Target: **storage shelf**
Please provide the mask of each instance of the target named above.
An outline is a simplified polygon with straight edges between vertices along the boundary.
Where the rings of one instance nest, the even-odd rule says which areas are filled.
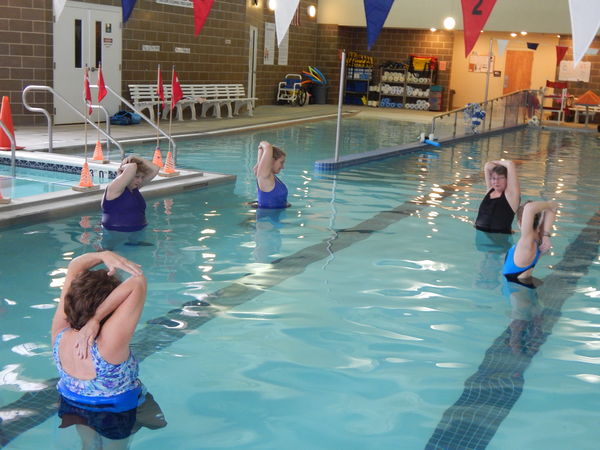
[[[433,84],[434,74],[434,70],[428,71],[429,76],[426,82],[416,81],[408,81],[409,74],[415,74],[407,69],[390,69],[380,68],[379,97],[379,103],[382,108],[387,106],[381,104],[382,99],[387,98],[392,98],[397,100],[397,102],[403,104],[404,108],[407,109],[404,105],[409,104],[417,104],[419,100],[425,100],[431,103],[430,101],[431,93],[427,96],[419,95],[410,95],[406,92],[410,89],[407,87],[411,86],[410,90],[417,89],[415,86],[420,86],[430,88]],[[382,93],[382,85],[387,85],[404,86],[403,94]],[[382,79],[385,72],[394,73],[402,73],[404,80],[402,81],[387,81]],[[420,91],[424,91],[425,89],[418,89]],[[426,78],[424,77],[416,77],[419,78]]]

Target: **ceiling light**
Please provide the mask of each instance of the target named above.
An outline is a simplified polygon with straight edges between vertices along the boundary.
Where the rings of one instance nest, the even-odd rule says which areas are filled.
[[[310,5],[308,8],[308,13],[309,17],[314,18],[316,15],[316,6],[314,5]]]
[[[522,36],[526,36],[528,34],[527,31],[521,31],[520,33]]]
[[[454,18],[450,16],[448,17],[446,17],[443,22],[443,25],[446,30],[451,30],[455,28],[456,22]]]
[[[276,1],[274,0],[268,0],[268,8],[272,11],[274,11],[276,8]]]
[[[510,36],[514,38],[515,37],[517,36],[517,33],[513,32],[509,34],[511,35]]]
[[[438,30],[434,27],[433,27],[429,29],[431,30],[429,31],[434,32]]]
[[[558,33],[556,37],[558,38],[561,38],[561,35],[559,34]]]

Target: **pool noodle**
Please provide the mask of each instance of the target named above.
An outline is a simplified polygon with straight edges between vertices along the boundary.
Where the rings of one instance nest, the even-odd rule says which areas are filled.
[[[442,146],[441,145],[439,142],[433,141],[429,139],[424,139],[424,141],[423,142],[430,145],[438,147]]]

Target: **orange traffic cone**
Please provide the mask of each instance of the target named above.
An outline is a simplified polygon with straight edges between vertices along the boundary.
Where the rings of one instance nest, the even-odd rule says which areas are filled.
[[[155,150],[152,162],[155,165],[160,168],[163,168],[164,166],[162,159],[160,148],[160,147],[157,146]]]
[[[160,176],[167,177],[171,177],[179,175],[179,171],[175,171],[174,163],[171,151],[170,150],[167,154],[165,165],[163,169],[159,174]]]
[[[87,161],[85,161],[82,168],[81,172],[80,181],[79,185],[75,186],[72,186],[72,189],[76,191],[83,192],[91,190],[99,189],[99,185],[94,185],[92,181],[92,177]]]
[[[2,104],[0,112],[0,119],[4,124],[7,128],[16,142],[10,106],[9,98],[5,95],[2,100]],[[0,150],[11,150],[11,143],[9,138],[2,128],[0,128]],[[23,149],[24,147],[15,145],[16,149]]]
[[[102,145],[100,141],[98,140],[96,144],[94,152],[92,158],[93,161],[103,164],[109,163],[109,161],[105,160],[102,149]]]
[[[4,198],[0,189],[0,204],[7,204],[11,202],[11,199],[9,198]]]

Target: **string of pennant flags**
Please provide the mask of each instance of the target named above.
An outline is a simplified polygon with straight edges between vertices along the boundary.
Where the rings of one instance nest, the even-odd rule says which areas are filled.
[[[194,33],[197,37],[204,25],[213,5],[214,0],[189,0],[193,3],[194,25]],[[128,21],[136,5],[136,0],[121,0],[123,21],[124,25]],[[67,0],[53,0],[53,11],[57,22],[64,9]]]
[[[573,43],[574,66],[578,64],[585,54],[597,54],[599,50],[589,48],[600,27],[600,9],[598,5],[598,0],[569,0],[569,5]],[[469,55],[478,40],[495,5],[497,0],[461,0],[463,20],[465,51],[465,58]],[[364,0],[367,27],[368,49],[371,50],[383,26],[395,0]],[[537,43],[528,43],[528,48],[537,49]],[[560,59],[565,56],[563,52]]]

